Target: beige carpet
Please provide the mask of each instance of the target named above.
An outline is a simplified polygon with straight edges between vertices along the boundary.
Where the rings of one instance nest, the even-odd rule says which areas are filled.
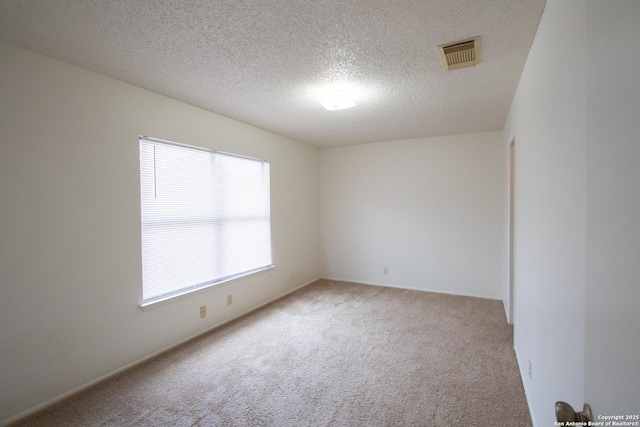
[[[512,345],[512,330],[506,323],[502,304],[498,301],[321,280],[290,295],[17,423],[24,426],[531,426],[530,419]]]

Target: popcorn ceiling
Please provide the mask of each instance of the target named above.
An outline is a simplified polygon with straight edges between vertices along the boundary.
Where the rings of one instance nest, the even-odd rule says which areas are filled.
[[[0,39],[206,109],[320,147],[333,146],[502,129],[545,4],[544,0],[319,0],[314,1],[294,0],[191,0],[140,1],[120,0],[58,0],[52,3],[33,0],[1,0],[0,5]],[[466,69],[444,72],[436,45],[478,35],[482,37],[479,64]],[[315,88],[331,83],[349,83],[360,89],[356,108],[327,112],[314,97]]]

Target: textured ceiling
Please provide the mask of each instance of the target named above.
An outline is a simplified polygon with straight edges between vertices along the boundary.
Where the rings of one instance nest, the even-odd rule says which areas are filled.
[[[0,39],[206,109],[320,147],[355,144],[502,129],[506,116],[545,5],[545,0],[119,0],[0,0]],[[442,67],[436,45],[478,35],[482,37],[478,66],[447,72]],[[318,88],[331,83],[348,84],[357,106],[348,110],[326,111],[316,99]]]

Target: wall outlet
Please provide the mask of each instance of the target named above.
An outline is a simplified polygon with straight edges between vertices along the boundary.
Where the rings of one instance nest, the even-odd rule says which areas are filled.
[[[230,295],[227,295],[227,305],[231,305],[233,301],[232,294],[228,294]]]
[[[383,273],[384,275],[388,275],[389,274],[389,270],[388,267],[384,267],[383,269]]]
[[[201,306],[200,309],[200,318],[202,318],[206,317],[206,304],[205,306]]]
[[[528,373],[529,379],[532,379],[532,363],[530,359],[528,359]]]

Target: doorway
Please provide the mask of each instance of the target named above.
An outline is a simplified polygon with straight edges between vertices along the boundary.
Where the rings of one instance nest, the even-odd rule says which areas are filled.
[[[509,144],[509,230],[509,287],[509,320],[511,324],[515,324],[515,136]]]

